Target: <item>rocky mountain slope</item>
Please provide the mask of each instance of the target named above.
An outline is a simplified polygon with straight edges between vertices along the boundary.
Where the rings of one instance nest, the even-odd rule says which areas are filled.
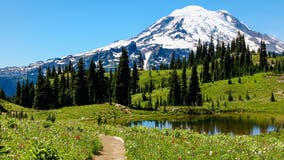
[[[147,69],[153,66],[158,66],[162,63],[169,63],[172,51],[173,52],[181,57],[189,56],[188,54],[191,49],[195,50],[199,39],[203,42],[209,42],[212,35],[216,43],[217,38],[221,41],[228,42],[235,38],[238,32],[245,35],[246,41],[252,50],[257,50],[262,39],[266,42],[268,50],[280,53],[284,52],[284,43],[272,36],[254,31],[240,21],[228,12],[223,10],[215,11],[210,11],[198,6],[188,6],[182,9],[178,9],[174,11],[169,15],[160,19],[135,37],[125,40],[118,41],[104,47],[82,53],[75,55],[71,55],[64,57],[51,59],[30,64],[29,66],[15,67],[9,67],[0,69],[0,86],[10,95],[14,93],[15,89],[15,81],[25,78],[29,78],[35,81],[37,74],[37,70],[40,65],[45,70],[48,66],[55,66],[55,67],[68,65],[70,60],[75,66],[79,58],[83,57],[86,60],[86,67],[93,58],[95,61],[102,60],[104,67],[108,70],[117,66],[121,52],[121,47],[126,46],[130,60],[130,67],[136,59],[137,61],[140,54],[144,60],[144,68]]]

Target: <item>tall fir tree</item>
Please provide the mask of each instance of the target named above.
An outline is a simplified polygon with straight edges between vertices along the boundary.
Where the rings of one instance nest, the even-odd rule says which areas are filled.
[[[59,108],[59,81],[58,74],[55,72],[53,75],[53,91],[52,100],[53,108]]]
[[[35,93],[35,97],[33,105],[33,108],[38,109],[44,109],[45,103],[45,86],[44,88],[45,81],[42,71],[41,67],[40,69],[39,67],[38,72],[37,83]]]
[[[207,51],[207,45],[205,44],[203,48],[203,53],[205,57],[204,56],[203,65],[203,69],[202,73],[203,83],[206,83],[211,81],[210,65],[210,61],[211,61],[210,55]]]
[[[145,69],[144,68],[144,61],[141,53],[139,53],[138,65],[138,69],[141,70]]]
[[[266,71],[268,70],[268,66],[267,55],[266,45],[264,41],[261,41],[260,51],[259,56],[259,62],[260,68],[262,71]]]
[[[187,103],[187,81],[186,70],[185,59],[184,57],[183,62],[182,74],[181,81],[181,105],[186,105]]]
[[[97,103],[102,103],[108,100],[107,95],[107,84],[106,79],[104,75],[105,72],[103,67],[102,62],[100,59],[98,62],[98,69],[97,74],[98,82],[97,86],[96,99]]]
[[[202,106],[203,103],[202,98],[201,90],[199,84],[198,78],[197,67],[195,64],[192,68],[190,83],[189,88],[189,92],[188,96],[190,106],[191,105],[198,106]]]
[[[170,69],[174,69],[175,67],[175,56],[174,51],[171,55],[170,68]]]
[[[181,105],[180,97],[181,99],[180,90],[179,77],[178,77],[176,69],[175,68],[172,72],[170,79],[169,91],[168,100],[169,105],[175,105],[173,106]]]
[[[53,90],[51,85],[50,80],[49,78],[45,78],[44,85],[44,105],[42,106],[43,108],[41,109],[47,110],[52,108],[53,106],[53,98],[52,100],[53,94]]]
[[[63,106],[68,105],[67,103],[66,88],[67,90],[65,75],[63,74],[60,75],[59,90],[59,101],[58,99],[59,103],[59,106]]]
[[[120,59],[116,75],[115,94],[115,101],[118,103],[126,106],[131,105],[131,102],[129,101],[130,79],[130,73],[128,57],[126,49],[123,46],[122,51],[122,53]]]
[[[94,93],[98,92],[96,90],[96,84],[97,86],[96,81],[97,81],[96,76],[96,68],[93,58],[90,63],[87,75],[88,87],[88,91],[89,103],[91,104],[96,102],[96,94]]]
[[[0,90],[0,99],[5,100],[6,99],[6,95],[3,89],[1,87]]]
[[[85,71],[83,58],[80,58],[77,64],[78,70],[75,76],[74,88],[74,92],[73,103],[75,105],[81,105],[88,104],[88,100],[89,100],[88,96],[88,92],[86,80],[85,75]]]

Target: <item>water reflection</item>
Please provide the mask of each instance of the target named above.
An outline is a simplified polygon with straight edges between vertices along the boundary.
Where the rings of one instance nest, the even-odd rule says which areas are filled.
[[[283,128],[284,124],[283,123],[277,124],[274,122],[275,118],[271,118],[271,120],[259,120],[255,118],[245,117],[237,116],[239,117],[231,116],[211,116],[213,117],[200,118],[196,118],[184,120],[149,120],[132,122],[128,125],[133,126],[144,126],[152,128],[157,128],[161,129],[165,128],[172,129],[190,129],[196,131],[200,133],[205,133],[210,135],[214,134],[223,133],[234,135],[257,135],[261,133],[265,133],[277,130]]]

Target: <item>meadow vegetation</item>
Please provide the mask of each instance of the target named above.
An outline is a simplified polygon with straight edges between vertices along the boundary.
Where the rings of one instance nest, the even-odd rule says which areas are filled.
[[[204,99],[204,105],[200,107],[194,106],[175,106],[159,105],[156,111],[151,111],[119,107],[114,104],[110,105],[109,103],[80,106],[64,107],[59,109],[45,110],[36,110],[22,107],[0,99],[0,106],[8,112],[2,112],[0,119],[1,132],[0,159],[37,159],[37,156],[51,156],[55,159],[92,159],[93,154],[97,154],[102,147],[99,138],[99,134],[113,135],[122,137],[125,141],[125,145],[128,159],[247,159],[283,159],[284,143],[284,132],[280,130],[271,133],[254,136],[241,135],[235,136],[222,134],[214,135],[201,134],[188,130],[151,129],[143,127],[127,127],[122,125],[133,121],[155,119],[176,119],[185,117],[189,118],[193,115],[217,115],[223,113],[252,115],[261,113],[268,116],[263,118],[277,117],[277,121],[283,121],[284,108],[283,104],[284,98],[284,80],[283,75],[278,75],[271,72],[265,73],[258,73],[252,76],[244,76],[240,78],[231,78],[232,84],[228,84],[228,80],[223,80],[214,82],[206,83],[200,85]],[[168,88],[160,86],[162,82],[167,83],[170,70],[161,70],[159,71],[141,71],[139,84],[142,85],[153,78],[154,88],[151,94],[153,104],[158,100],[167,98]],[[132,96],[132,103],[134,104],[141,100],[142,109],[148,106],[150,94],[145,95],[148,100],[142,101],[142,93],[137,93]],[[272,90],[275,98],[275,102],[271,102],[271,94]],[[227,100],[231,91],[232,101]],[[176,71],[181,76],[181,70]],[[149,72],[151,72],[151,77],[149,77]]]

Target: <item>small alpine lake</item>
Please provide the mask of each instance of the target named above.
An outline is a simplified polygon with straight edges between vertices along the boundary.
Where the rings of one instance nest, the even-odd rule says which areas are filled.
[[[143,126],[151,128],[168,129],[189,129],[197,132],[206,134],[210,135],[222,133],[226,134],[235,135],[257,135],[274,131],[284,128],[284,120],[282,116],[281,117],[272,115],[258,114],[236,114],[238,115],[230,114],[224,114],[226,115],[195,116],[179,118],[173,119],[174,118],[155,120],[151,120],[133,121],[127,124],[130,126]]]

